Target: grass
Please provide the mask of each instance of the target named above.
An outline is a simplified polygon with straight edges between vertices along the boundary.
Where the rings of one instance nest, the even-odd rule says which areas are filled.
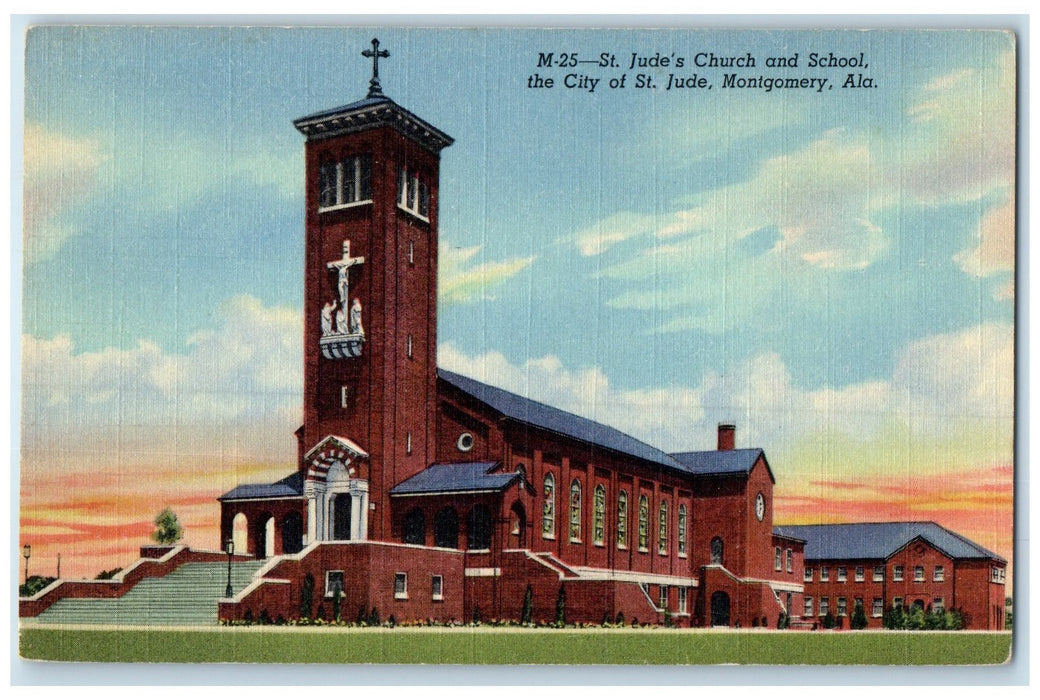
[[[648,630],[613,630],[421,629],[373,630],[269,627],[198,629],[95,629],[27,626],[20,630],[20,653],[23,658],[62,661],[142,662],[204,662],[333,663],[520,664],[766,664],[978,665],[1003,663],[1010,659],[1011,633],[903,633],[897,632],[803,633]]]

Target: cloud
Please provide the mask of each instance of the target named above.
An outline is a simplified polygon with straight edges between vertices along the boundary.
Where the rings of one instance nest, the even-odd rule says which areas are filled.
[[[478,300],[493,299],[492,289],[524,270],[535,260],[534,256],[510,259],[501,261],[474,262],[483,247],[477,246],[464,248],[454,247],[446,240],[442,239],[439,249],[438,296],[441,303],[465,303]]]
[[[979,278],[996,277],[1003,282],[992,292],[996,299],[1013,298],[1013,280],[1007,279],[1014,270],[1015,264],[1015,197],[1010,191],[1002,203],[990,209],[983,215],[977,230],[974,247],[966,249],[954,255],[953,259],[965,273]]]
[[[76,230],[65,217],[70,207],[89,198],[97,189],[100,169],[106,158],[96,140],[73,137],[50,130],[30,122],[25,125],[23,158],[24,174],[24,252],[27,262],[33,262],[53,255]]]

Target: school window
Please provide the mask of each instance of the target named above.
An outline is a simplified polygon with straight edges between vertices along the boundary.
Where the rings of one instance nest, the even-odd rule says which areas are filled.
[[[543,504],[542,535],[544,539],[555,539],[555,480],[553,475],[549,472],[544,479],[543,496]]]
[[[414,266],[414,242],[409,242],[407,261],[410,266]]]
[[[837,582],[847,582],[847,566],[839,566],[837,569]]]
[[[320,182],[319,211],[325,211],[371,201],[370,168],[370,159],[366,155],[335,162],[327,162],[320,167]]]
[[[687,525],[688,521],[686,504],[679,505],[678,524],[678,553],[680,557],[685,557],[687,552]]]
[[[440,575],[432,575],[432,600],[437,601],[443,600],[443,577]]]
[[[924,582],[924,566],[914,566],[914,582]]]
[[[325,597],[331,597],[337,594],[341,594],[344,590],[344,571],[327,571],[325,576],[326,580],[325,593]]]
[[[687,613],[687,589],[684,587],[680,587],[678,590],[678,612],[683,613]]]
[[[884,581],[884,565],[875,566],[873,570],[873,582],[879,582]]]
[[[782,549],[779,547],[775,547],[775,562],[774,566],[776,571],[781,571],[782,567]]]
[[[862,566],[857,566],[855,569],[855,582],[863,582],[865,579],[865,568]]]
[[[604,485],[598,484],[594,491],[594,498],[593,502],[594,508],[593,537],[594,543],[598,546],[603,546],[605,539],[605,505],[606,491]]]
[[[647,496],[641,494],[639,502],[638,529],[638,548],[640,552],[648,552],[648,547],[649,508]]]
[[[904,565],[893,565],[893,572],[892,576],[894,581],[902,582],[904,578]]]
[[[662,501],[659,508],[659,522],[658,545],[658,551],[660,555],[667,555],[668,515],[668,505],[667,501]]]
[[[666,611],[668,604],[668,597],[669,587],[664,585],[659,587],[659,608]]]
[[[789,548],[786,551],[786,569],[787,573],[791,573],[793,569],[793,550]]]
[[[627,514],[628,516],[627,506],[628,496],[626,491],[622,490],[619,494],[618,499],[617,539],[617,549],[627,549]]]
[[[944,566],[935,566],[933,573],[933,582],[943,582],[945,577]]]
[[[837,616],[847,616],[847,599],[844,597],[839,597],[837,601]]]
[[[399,175],[399,192],[398,207],[424,220],[428,220],[429,212],[429,189],[425,180],[420,178],[417,172],[409,172],[406,168],[402,168]]]
[[[394,598],[398,600],[408,599],[407,588],[407,573],[397,572],[399,573],[395,573],[394,586]]]
[[[883,613],[883,598],[874,598],[872,608],[872,617],[882,617]]]
[[[813,579],[813,569],[810,567],[806,567],[804,573],[804,582],[811,582]]]
[[[814,613],[813,597],[806,596],[804,600],[804,617],[812,617]]]
[[[581,540],[581,498],[582,498],[580,482],[576,479],[572,481],[570,494],[569,540],[573,543],[579,543]]]
[[[829,566],[820,566],[820,582],[829,582]]]
[[[819,615],[822,617],[827,615],[829,611],[829,597],[821,597],[820,601],[819,610]]]

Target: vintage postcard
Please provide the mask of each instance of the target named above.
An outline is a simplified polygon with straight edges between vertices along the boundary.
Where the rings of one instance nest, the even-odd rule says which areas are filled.
[[[543,664],[1004,664],[1011,656],[1015,449],[1016,35],[998,30],[661,30],[34,26],[26,36],[20,489],[20,654],[27,659],[82,661]]]

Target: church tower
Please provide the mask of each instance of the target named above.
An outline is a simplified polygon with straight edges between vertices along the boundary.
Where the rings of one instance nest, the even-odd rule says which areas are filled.
[[[451,137],[395,103],[382,92],[378,76],[379,59],[389,55],[374,38],[371,49],[361,53],[372,61],[373,75],[365,99],[293,121],[305,138],[304,424],[298,433],[300,469],[307,498],[307,540],[390,540],[390,488],[426,468],[435,458],[436,378],[437,211],[440,151],[454,142]]]

